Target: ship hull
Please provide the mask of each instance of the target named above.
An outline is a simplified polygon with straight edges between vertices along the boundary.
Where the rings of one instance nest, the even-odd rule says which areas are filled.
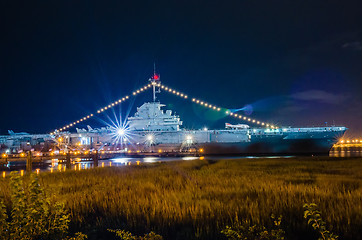
[[[335,139],[288,139],[274,138],[276,139],[271,139],[254,141],[250,142],[230,143],[210,143],[200,144],[198,147],[202,148],[205,155],[328,155],[330,150],[335,142]]]
[[[264,132],[254,132],[248,139],[246,132],[238,131],[200,131],[164,132],[154,136],[162,141],[152,145],[142,144],[129,144],[130,153],[136,152],[141,154],[170,155],[185,155],[189,154],[210,155],[328,155],[331,148],[337,142],[339,137],[343,135],[344,130],[332,131],[316,131],[294,132],[274,132],[267,134],[261,134]],[[192,134],[194,141],[189,143],[181,140]],[[138,132],[138,139],[144,139],[147,133],[143,132]]]
[[[217,155],[328,155],[331,148],[345,132],[345,130],[337,128],[331,130],[326,128],[316,130],[312,128],[306,129],[298,129],[291,131],[277,131],[270,131],[259,129],[254,129],[249,132],[253,133],[249,135],[247,132],[238,130],[222,130],[200,131],[186,131],[164,132],[152,136],[160,141],[152,146],[145,144],[131,144],[130,148],[131,152],[150,153],[161,155],[179,154],[182,155],[188,154]],[[138,132],[138,142],[146,138],[150,132]],[[187,142],[182,139],[188,139],[188,136],[192,136],[193,141]]]
[[[159,156],[196,155],[236,155],[251,156],[294,155],[292,156],[301,155],[328,155],[329,152],[336,140],[331,138],[315,139],[284,139],[280,137],[269,138],[263,139],[258,139],[248,142],[239,142],[227,143],[213,142],[194,144],[187,146],[180,144],[158,144],[146,147],[141,145],[135,146],[130,145],[128,149],[132,151],[127,155],[155,155]]]

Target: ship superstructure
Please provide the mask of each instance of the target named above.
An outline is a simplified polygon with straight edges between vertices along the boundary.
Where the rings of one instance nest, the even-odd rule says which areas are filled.
[[[129,126],[129,130],[134,131],[145,131],[143,130],[152,131],[179,131],[182,124],[179,117],[180,116],[172,115],[172,110],[168,110],[167,109],[165,113],[161,108],[166,105],[164,105],[157,102],[149,102],[144,104],[137,108],[137,111],[133,117],[128,117]]]

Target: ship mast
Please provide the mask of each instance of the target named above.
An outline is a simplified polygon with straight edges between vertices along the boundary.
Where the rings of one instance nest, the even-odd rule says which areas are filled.
[[[156,87],[159,87],[160,82],[160,76],[156,74],[156,70],[155,63],[154,64],[154,72],[153,76],[148,80],[151,82],[153,89],[153,102],[156,102],[156,93],[160,93],[160,88],[158,88],[156,91]]]

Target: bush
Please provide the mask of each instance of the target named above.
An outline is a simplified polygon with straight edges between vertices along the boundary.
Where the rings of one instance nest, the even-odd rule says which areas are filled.
[[[318,209],[316,204],[312,203],[310,204],[304,204],[304,218],[308,220],[308,224],[312,226],[314,230],[316,230],[320,233],[321,237],[317,240],[334,240],[338,239],[338,236],[332,233],[328,230],[327,229],[325,224],[326,224],[323,220],[321,216],[321,212]]]
[[[232,227],[228,226],[223,230],[221,231],[228,239],[233,240],[284,240],[285,233],[280,227],[282,216],[278,217],[277,219],[272,215],[271,217],[274,224],[273,228],[269,229],[261,225],[252,225],[249,221],[245,220],[240,222],[238,218],[236,217]]]
[[[113,232],[117,235],[116,236],[120,237],[120,239],[125,240],[163,240],[163,237],[151,231],[150,233],[146,234],[142,237],[143,236],[135,236],[133,235],[129,232],[122,230],[116,229],[118,230],[113,230],[109,229],[108,231]]]
[[[17,173],[11,173],[10,187],[11,197],[11,213],[9,217],[4,204],[1,200],[0,211],[0,238],[5,240],[10,239],[74,239],[78,240],[85,239],[87,236],[78,232],[74,238],[68,238],[68,225],[70,221],[69,216],[65,209],[63,204],[56,201],[52,201],[45,194],[37,179],[36,175],[32,174],[27,177],[22,178]]]

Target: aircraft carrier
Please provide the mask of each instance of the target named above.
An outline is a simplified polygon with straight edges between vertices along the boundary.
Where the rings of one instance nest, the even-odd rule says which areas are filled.
[[[178,115],[173,114],[171,110],[164,110],[165,105],[156,100],[156,94],[160,92],[160,85],[159,77],[155,74],[150,80],[149,86],[153,88],[153,101],[143,103],[137,110],[133,116],[127,118],[126,124],[117,128],[104,127],[99,129],[77,129],[76,134],[68,131],[58,132],[50,136],[59,148],[71,148],[75,146],[85,149],[91,149],[117,151],[130,155],[183,155],[187,154],[220,155],[232,154],[249,155],[299,155],[328,154],[330,150],[347,129],[343,126],[309,127],[276,127],[268,124],[260,123],[263,127],[254,128],[244,124],[233,125],[225,122],[225,129],[208,129],[190,130],[182,127],[183,123]],[[30,139],[32,136],[18,136],[23,138]],[[207,105],[211,108],[218,110],[215,106]],[[57,142],[57,137],[63,141]],[[49,136],[41,136],[45,139]]]
[[[171,110],[164,110],[165,105],[156,100],[156,93],[160,93],[160,89],[156,90],[160,85],[158,76],[154,73],[154,77],[149,80],[153,89],[153,101],[147,102],[138,107],[136,113],[132,116],[127,118],[126,125],[118,130],[116,137],[118,142],[122,142],[121,150],[126,154],[133,155],[172,155],[183,154],[224,155],[228,154],[251,155],[303,155],[323,154],[327,155],[332,147],[344,133],[348,129],[343,126],[309,127],[277,127],[267,124],[261,123],[265,127],[253,128],[245,124],[241,124],[233,125],[225,122],[225,129],[208,129],[190,130],[182,127],[183,122],[181,121],[180,116],[173,114]],[[112,136],[112,130],[105,128],[97,130],[82,130],[78,129],[78,133],[86,134],[90,132],[97,132],[97,136],[107,136]],[[110,146],[112,141],[114,145],[114,137],[102,140]],[[220,109],[210,105],[208,107],[219,110]],[[98,138],[95,142],[102,141]],[[165,90],[169,90],[166,88],[161,87]],[[88,141],[96,140],[93,138]]]

